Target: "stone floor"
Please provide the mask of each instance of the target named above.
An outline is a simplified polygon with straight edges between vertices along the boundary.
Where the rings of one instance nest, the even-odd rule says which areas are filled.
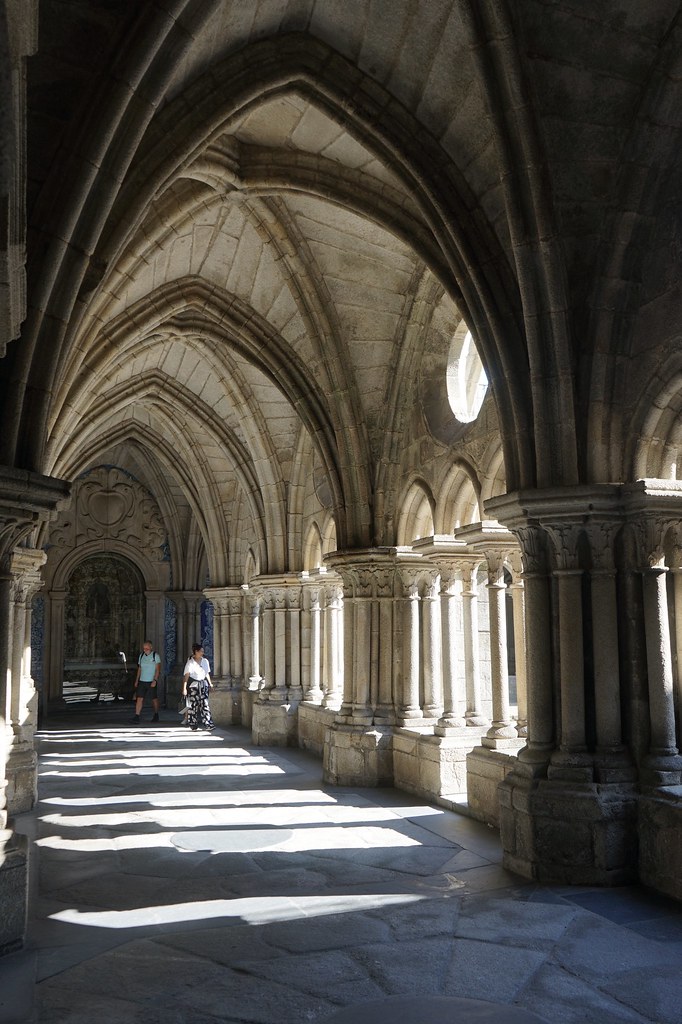
[[[554,1024],[679,1024],[682,1019],[682,907],[635,887],[607,891],[533,885],[503,870],[497,834],[476,822],[391,789],[335,789],[322,785],[320,761],[299,750],[254,748],[243,729],[196,734],[178,726],[177,715],[163,711],[160,725],[131,726],[129,707],[50,720],[40,733],[40,803],[16,823],[32,840],[32,894],[28,949],[0,961],[0,1020],[62,1024],[290,1024],[325,1021],[352,1003],[363,1021],[362,1003],[387,999],[386,1021],[397,996],[473,998],[523,1008]]]

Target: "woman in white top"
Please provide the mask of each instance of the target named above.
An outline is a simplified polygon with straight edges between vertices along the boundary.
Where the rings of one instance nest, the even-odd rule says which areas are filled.
[[[192,731],[200,728],[211,730],[215,727],[211,717],[208,697],[209,691],[213,686],[210,677],[210,666],[208,661],[204,656],[204,648],[199,644],[192,644],[193,655],[187,660],[184,670],[182,689],[183,696],[187,698],[188,706],[187,721]]]

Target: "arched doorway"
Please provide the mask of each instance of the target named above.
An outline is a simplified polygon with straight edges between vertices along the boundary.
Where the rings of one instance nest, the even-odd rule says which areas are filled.
[[[133,664],[144,639],[145,605],[145,583],[139,570],[129,559],[117,554],[103,553],[86,557],[76,566],[68,579],[64,626],[64,646],[63,697],[69,701],[90,699],[94,700],[129,696],[128,664]]]

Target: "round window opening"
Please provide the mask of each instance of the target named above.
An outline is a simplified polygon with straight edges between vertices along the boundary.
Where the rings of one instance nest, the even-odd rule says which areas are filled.
[[[447,393],[450,406],[457,420],[464,423],[471,422],[476,419],[483,403],[488,387],[488,381],[472,336],[464,321],[461,321],[452,339],[448,355],[447,370]]]

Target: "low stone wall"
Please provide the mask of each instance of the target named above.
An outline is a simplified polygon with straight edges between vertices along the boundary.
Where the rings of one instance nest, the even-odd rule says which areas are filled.
[[[424,798],[438,802],[445,800],[460,805],[467,790],[467,756],[480,740],[482,729],[469,727],[458,730],[457,734],[443,737],[430,734],[421,734],[413,729],[403,728],[395,730],[393,746],[394,783],[396,787]]]
[[[498,829],[500,828],[500,806],[498,790],[499,785],[513,769],[516,763],[516,751],[505,752],[478,746],[467,755],[466,762],[468,813],[474,818]],[[518,741],[517,749],[521,748],[526,741]]]
[[[333,724],[336,712],[332,709],[323,707],[319,705],[304,702],[299,705],[298,714],[298,745],[302,748],[313,752],[322,758],[324,753],[326,731]]]
[[[682,785],[659,791],[656,795],[640,796],[638,811],[639,851],[639,873],[641,882],[678,900],[682,899],[682,799]]]
[[[212,718],[216,725],[223,727],[234,725],[240,725],[242,721],[242,690],[238,688],[232,688],[228,683],[222,684],[218,680],[209,696]]]

